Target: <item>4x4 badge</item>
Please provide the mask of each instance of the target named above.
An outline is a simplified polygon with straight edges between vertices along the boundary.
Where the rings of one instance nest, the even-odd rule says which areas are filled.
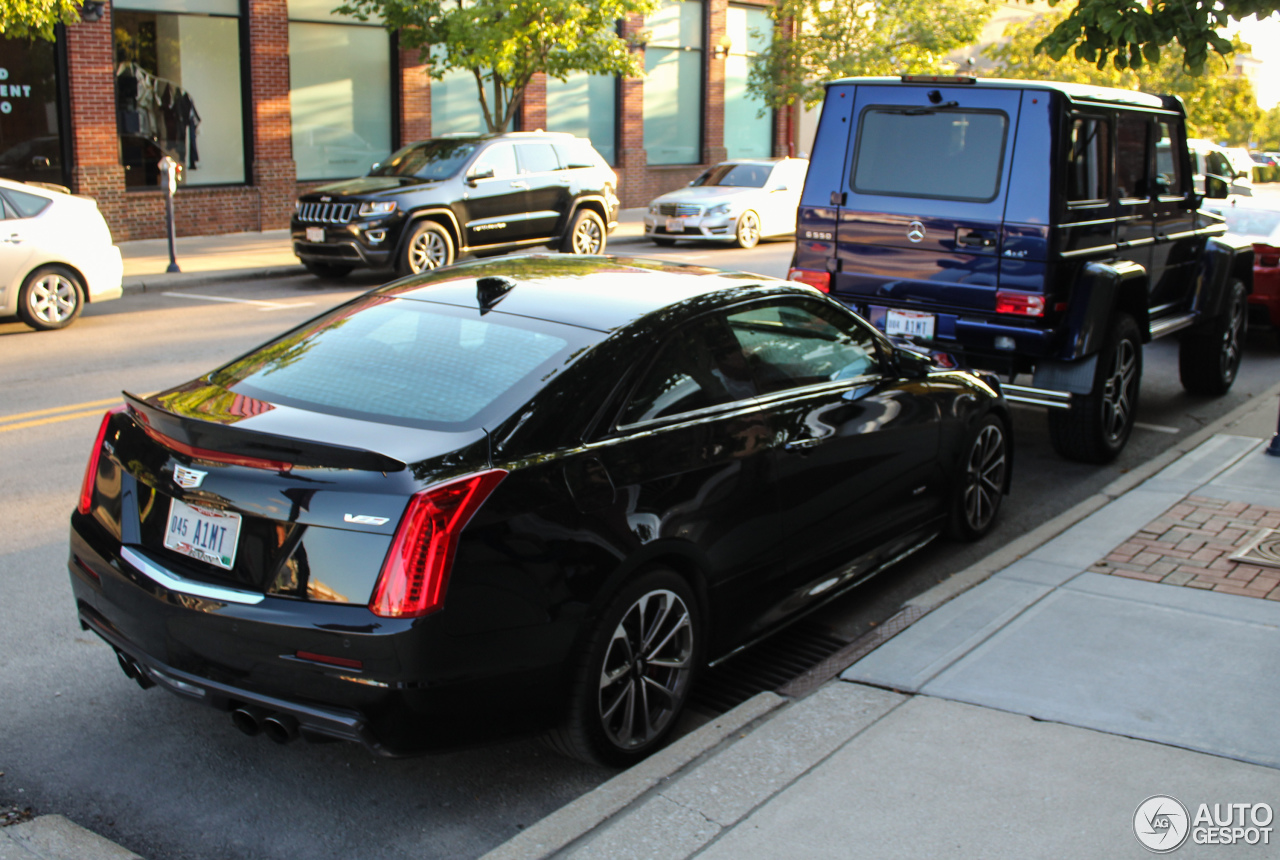
[[[208,473],[201,471],[188,469],[176,464],[174,470],[174,481],[181,487],[185,489],[198,488]]]
[[[921,221],[916,220],[908,223],[907,238],[914,243],[919,243],[925,238],[925,227]]]

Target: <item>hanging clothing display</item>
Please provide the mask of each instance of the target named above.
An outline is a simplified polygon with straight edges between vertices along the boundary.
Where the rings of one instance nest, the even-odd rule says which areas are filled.
[[[169,155],[190,170],[197,169],[198,158],[196,146],[196,136],[200,118],[190,94],[176,83],[157,76],[134,61],[124,61],[119,64],[116,71],[118,126],[121,135],[134,135],[154,141]]]

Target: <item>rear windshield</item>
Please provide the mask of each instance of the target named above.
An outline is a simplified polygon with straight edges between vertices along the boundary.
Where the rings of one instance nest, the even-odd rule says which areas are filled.
[[[369,175],[414,177],[429,179],[446,179],[456,174],[468,158],[477,148],[476,141],[465,139],[433,139],[409,146],[396,152],[369,174]]]
[[[388,423],[455,431],[494,425],[528,400],[580,351],[604,335],[576,327],[493,312],[481,316],[477,310],[383,296],[361,298],[258,349],[215,372],[213,383],[261,400],[321,412]]]
[[[914,110],[871,108],[862,114],[850,185],[857,193],[988,202],[996,197],[1000,185],[1003,151],[1008,122],[1005,114],[996,111]]]

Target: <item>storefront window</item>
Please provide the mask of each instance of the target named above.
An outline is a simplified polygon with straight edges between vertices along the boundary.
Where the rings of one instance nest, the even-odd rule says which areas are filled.
[[[299,180],[343,178],[367,174],[374,163],[384,160],[392,150],[391,48],[388,33],[379,23],[359,24],[332,14],[333,0],[289,0],[289,51],[291,90],[290,94],[293,154]]]
[[[547,131],[566,132],[590,140],[594,148],[611,164],[615,164],[615,143],[617,78],[611,76],[576,73],[570,75],[566,81],[548,80],[546,86]]]
[[[17,181],[39,181],[66,184],[60,128],[56,55],[54,45],[45,42],[22,40],[0,40],[0,176]]]
[[[436,137],[448,134],[482,134],[488,131],[478,93],[475,77],[470,71],[455,70],[445,74],[443,78],[431,81],[431,134]],[[490,111],[495,109],[493,84],[486,84],[486,93]]]
[[[159,159],[167,154],[183,166],[181,182],[189,186],[245,183],[245,153],[240,65],[240,26],[237,3],[217,0],[199,3],[200,14],[183,14],[195,5],[189,0],[118,0],[112,5],[116,56],[116,96],[117,118],[126,187],[155,187],[160,182]]]
[[[768,157],[772,155],[773,113],[762,100],[747,96],[747,80],[752,60],[757,54],[767,48],[772,35],[772,22],[766,10],[753,7],[729,6],[727,12],[727,34],[732,43],[725,67],[724,143],[729,158],[749,158]]]
[[[644,142],[648,165],[700,163],[702,103],[702,57],[703,9],[700,0],[664,0],[661,6],[646,19],[645,26],[651,33],[645,52],[646,79],[644,85]]]

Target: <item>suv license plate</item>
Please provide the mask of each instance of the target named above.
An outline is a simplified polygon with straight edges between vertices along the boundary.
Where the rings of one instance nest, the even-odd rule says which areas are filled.
[[[666,218],[666,231],[670,233],[683,232],[685,227],[683,219],[679,218]]]
[[[929,339],[933,339],[935,328],[935,315],[924,313],[887,309],[885,323],[885,332],[889,335],[909,335]]]
[[[324,242],[325,236],[323,227],[306,227],[306,241],[320,243]]]
[[[198,560],[229,570],[233,568],[236,555],[241,518],[239,514],[198,505],[187,504],[177,499],[172,499],[164,543],[166,548]]]

